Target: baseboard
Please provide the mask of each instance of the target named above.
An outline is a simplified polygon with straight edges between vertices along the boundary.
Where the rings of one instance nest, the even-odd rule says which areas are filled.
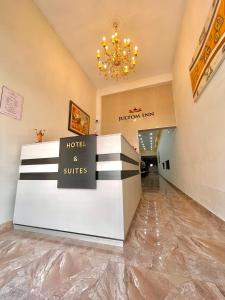
[[[83,234],[68,232],[57,230],[53,230],[45,228],[36,227],[20,225],[18,224],[14,224],[14,229],[38,233],[55,236],[83,241],[93,243],[103,244],[105,245],[123,247],[124,245],[124,241],[111,238],[107,238],[94,236]]]
[[[214,213],[214,212],[211,211],[206,207],[200,203],[196,200],[191,197],[184,192],[175,185],[172,183],[170,181],[160,174],[158,175],[160,176],[169,184],[179,193],[190,201],[192,201],[196,207],[196,209],[204,209],[204,210],[208,217],[215,220],[220,223],[221,226],[225,226],[225,221]]]

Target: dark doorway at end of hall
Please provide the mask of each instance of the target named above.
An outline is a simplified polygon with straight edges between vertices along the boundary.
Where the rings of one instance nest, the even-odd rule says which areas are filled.
[[[164,128],[160,129],[153,129],[139,130],[138,133],[139,148],[139,152],[141,156],[141,164],[142,186],[147,187],[154,189],[159,187],[159,177],[161,176],[167,179],[170,174],[171,170],[170,165],[172,154],[171,147],[173,143],[174,133],[175,128]]]

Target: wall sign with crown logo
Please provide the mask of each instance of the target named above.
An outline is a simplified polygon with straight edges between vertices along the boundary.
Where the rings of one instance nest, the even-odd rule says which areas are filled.
[[[129,109],[129,115],[123,115],[118,117],[118,121],[121,122],[119,121],[133,120],[142,119],[150,117],[154,117],[155,113],[153,112],[142,112],[142,108],[137,107],[133,107],[135,108]]]

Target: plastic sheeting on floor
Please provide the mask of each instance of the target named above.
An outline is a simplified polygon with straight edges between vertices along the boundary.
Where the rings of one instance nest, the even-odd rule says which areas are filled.
[[[0,299],[19,300],[26,299],[98,299],[105,300],[116,299],[125,300],[130,299],[134,300],[145,299],[157,300],[162,299],[172,300],[177,299],[225,299],[225,224],[209,213],[187,197],[173,189],[170,185],[160,178],[156,188],[143,185],[144,194],[131,227],[124,249],[94,245],[73,240],[52,237],[44,235],[13,230],[0,234]]]

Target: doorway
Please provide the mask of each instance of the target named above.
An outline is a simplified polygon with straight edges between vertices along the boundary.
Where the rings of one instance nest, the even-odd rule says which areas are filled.
[[[146,187],[153,189],[160,189],[160,178],[161,176],[168,179],[171,174],[171,165],[173,165],[172,145],[175,132],[175,128],[174,128],[155,129],[139,130],[138,133],[139,148],[139,152],[141,156],[141,170],[142,184],[143,188]]]

